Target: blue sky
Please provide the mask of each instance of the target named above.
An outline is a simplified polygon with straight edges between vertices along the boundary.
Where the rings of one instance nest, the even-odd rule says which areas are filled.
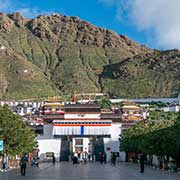
[[[170,7],[169,0],[153,0],[149,1],[145,0],[0,0],[0,11],[7,13],[17,11],[21,11],[24,16],[29,17],[34,17],[40,14],[52,13],[54,12],[70,16],[77,16],[84,20],[88,21],[93,24],[99,26],[116,31],[117,33],[126,35],[130,38],[140,43],[152,48],[158,48],[162,49],[171,48],[180,48],[180,38],[178,34],[180,31],[180,24],[175,21],[171,22],[172,20],[168,17],[175,17],[180,9],[180,0],[171,0],[175,2],[175,6]],[[159,9],[164,5],[165,11]],[[176,26],[174,29],[169,27],[175,24]],[[165,17],[167,20],[167,22],[164,21]],[[179,7],[177,8],[177,4]]]

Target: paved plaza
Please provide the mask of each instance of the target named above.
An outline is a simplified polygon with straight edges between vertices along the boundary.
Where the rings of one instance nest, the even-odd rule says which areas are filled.
[[[180,178],[180,174],[178,173],[169,172],[165,171],[160,171],[150,167],[146,167],[145,169],[145,173],[143,174],[139,173],[139,169],[137,165],[136,164],[122,163],[118,163],[115,167],[110,164],[104,164],[102,165],[97,162],[95,163],[80,164],[74,165],[71,163],[65,162],[61,162],[63,163],[58,163],[54,166],[50,163],[46,163],[40,164],[39,168],[36,167],[28,168],[26,177],[21,177],[20,174],[19,170],[14,170],[4,173],[0,173],[0,180],[19,180],[23,179],[28,180],[179,180]]]

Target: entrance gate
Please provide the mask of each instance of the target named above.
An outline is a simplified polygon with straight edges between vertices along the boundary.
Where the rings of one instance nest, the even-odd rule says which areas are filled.
[[[92,137],[88,137],[92,139],[91,141],[92,145],[90,149],[88,148],[87,147],[87,152],[91,154],[92,156],[92,160],[97,161],[99,160],[99,155],[100,153],[104,153],[104,146],[103,137],[98,137],[92,136],[94,137],[90,136]],[[68,136],[64,136],[62,137],[61,138],[61,142],[60,157],[60,161],[69,161],[70,154],[71,155],[73,155],[73,153],[76,153],[72,151],[73,147],[72,139],[69,139]],[[78,138],[79,138],[83,139],[82,135],[81,137],[78,137]],[[74,137],[72,138],[77,138],[77,137]]]
[[[103,138],[101,137],[98,138],[93,140],[92,143],[92,147],[93,153],[92,151],[93,155],[93,158],[95,155],[95,160],[98,161],[99,161],[99,155],[100,153],[104,153],[104,145]]]
[[[60,161],[69,161],[70,149],[70,144],[67,138],[67,136],[63,137],[62,136],[61,141],[60,156]]]

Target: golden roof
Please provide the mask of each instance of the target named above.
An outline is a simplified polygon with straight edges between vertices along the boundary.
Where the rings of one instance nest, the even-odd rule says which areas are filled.
[[[140,109],[140,107],[135,105],[125,105],[121,107],[124,109]]]
[[[47,102],[43,105],[46,106],[50,107],[55,106],[64,106],[64,104],[60,102]]]

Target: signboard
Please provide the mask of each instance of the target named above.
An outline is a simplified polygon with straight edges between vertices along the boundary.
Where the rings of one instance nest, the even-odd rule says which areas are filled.
[[[3,145],[3,140],[0,140],[0,151],[3,151],[4,146]]]

